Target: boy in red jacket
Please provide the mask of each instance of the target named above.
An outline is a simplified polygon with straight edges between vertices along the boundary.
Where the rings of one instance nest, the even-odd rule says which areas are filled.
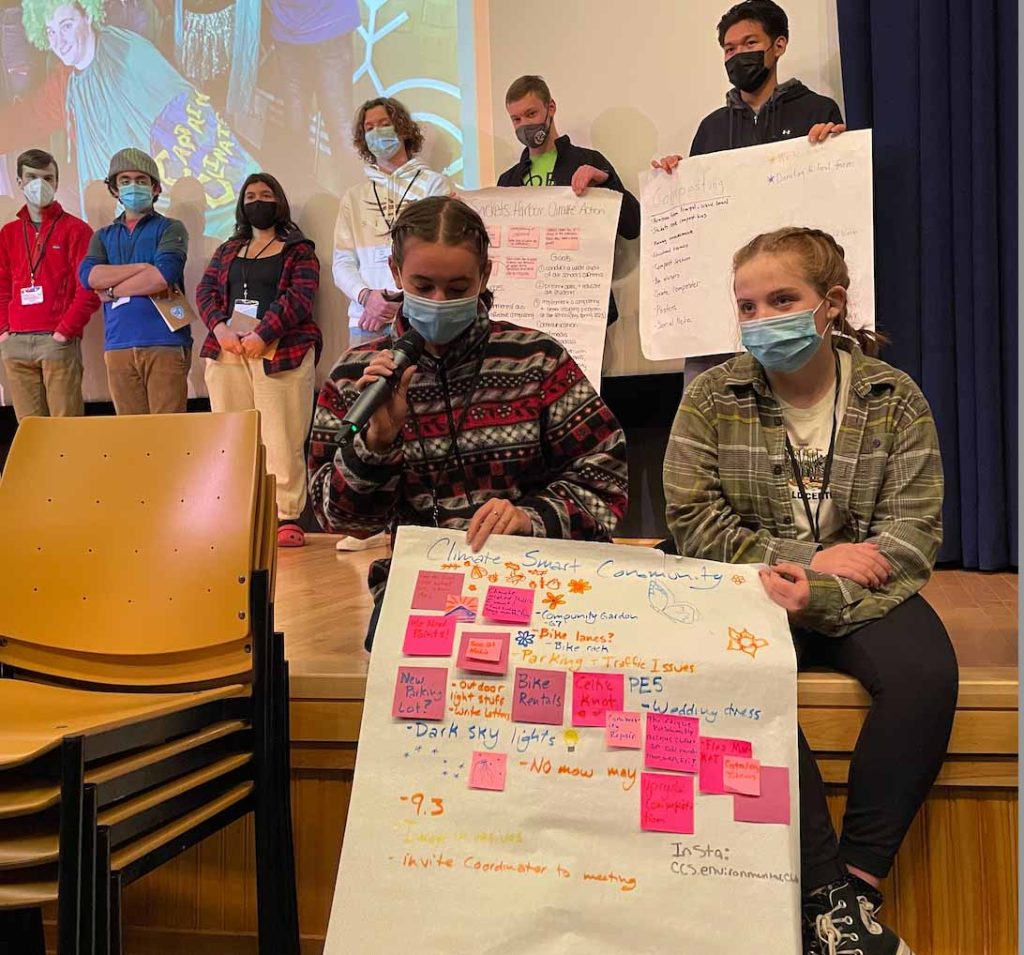
[[[67,416],[83,414],[81,337],[85,326],[99,306],[98,296],[77,282],[77,266],[85,257],[93,231],[84,221],[66,212],[54,198],[59,174],[53,155],[35,148],[19,155],[17,162],[17,181],[27,200],[15,219],[0,229],[0,351],[17,420],[30,416]]]

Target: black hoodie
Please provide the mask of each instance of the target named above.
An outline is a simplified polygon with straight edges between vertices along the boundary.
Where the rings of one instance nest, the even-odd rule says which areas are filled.
[[[806,136],[816,123],[843,123],[838,105],[832,99],[815,93],[794,78],[777,87],[757,114],[742,99],[737,88],[730,89],[726,98],[726,105],[709,114],[701,121],[690,149],[691,156]]]

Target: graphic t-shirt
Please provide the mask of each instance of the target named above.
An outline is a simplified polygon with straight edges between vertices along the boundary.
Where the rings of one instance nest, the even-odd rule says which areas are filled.
[[[525,174],[523,182],[524,186],[554,186],[553,172],[557,156],[557,149],[550,149],[539,155],[531,158],[529,171]]]
[[[832,389],[811,407],[799,408],[779,399],[785,425],[794,454],[799,465],[812,516],[819,515],[821,542],[827,545],[837,538],[842,528],[842,519],[831,498],[831,489],[827,487],[823,498],[821,491],[833,424],[833,409],[841,426],[848,402],[852,363],[849,353],[844,350],[838,350],[841,377],[838,407],[835,403],[835,393]],[[813,534],[795,476],[791,468],[788,484],[793,504],[794,523],[800,540],[813,540]]]

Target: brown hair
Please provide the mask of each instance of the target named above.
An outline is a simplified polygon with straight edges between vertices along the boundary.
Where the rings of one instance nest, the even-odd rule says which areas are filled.
[[[550,105],[552,99],[549,87],[544,79],[538,75],[524,75],[515,80],[509,87],[506,93],[505,100],[506,106],[531,94],[536,94],[545,106]]]
[[[367,112],[376,107],[383,107],[391,121],[396,133],[401,139],[410,158],[423,148],[424,138],[420,128],[404,105],[396,99],[387,97],[379,97],[364,102],[357,111],[352,130],[352,142],[361,158],[369,164],[376,165],[377,160],[366,144],[364,125]]]
[[[16,171],[17,177],[21,177],[23,172],[23,168],[27,166],[30,168],[40,170],[44,169],[52,165],[59,178],[59,171],[57,163],[55,159],[50,153],[40,149],[29,149],[18,156],[16,162]]]
[[[777,254],[791,253],[799,259],[806,279],[823,298],[833,286],[849,290],[850,278],[843,249],[830,234],[818,229],[799,227],[788,227],[758,235],[736,252],[733,258],[733,272],[760,254]],[[888,343],[886,336],[869,329],[855,329],[848,320],[848,304],[844,304],[843,309],[832,325],[833,344],[848,342],[856,343],[866,355],[877,356],[881,346]]]
[[[474,209],[459,199],[449,196],[436,196],[426,198],[405,206],[391,228],[392,256],[396,265],[401,268],[403,262],[405,242],[411,237],[426,242],[443,244],[447,246],[468,245],[476,254],[481,273],[486,269],[488,261],[489,235],[482,219]],[[489,310],[493,302],[493,294],[488,290],[484,290],[479,298]]]

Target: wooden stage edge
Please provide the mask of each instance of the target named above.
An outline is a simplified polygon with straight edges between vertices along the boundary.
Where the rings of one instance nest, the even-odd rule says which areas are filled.
[[[915,821],[886,885],[885,921],[897,928],[920,955],[1011,955],[1017,951],[1017,624],[1016,575],[943,572],[935,576],[925,594],[948,626],[961,664],[961,691],[949,752],[937,784]],[[365,585],[367,565],[384,551],[336,554],[334,537],[310,534],[308,547],[280,553],[276,602],[276,626],[285,632],[291,673],[292,795],[303,955],[320,955],[327,926],[355,764],[368,657],[361,647],[370,607]],[[253,955],[257,950],[252,818],[238,822],[127,889],[124,902],[127,954]],[[830,810],[840,825],[851,752],[867,712],[868,696],[851,678],[814,672],[799,677],[799,718],[829,785]]]

